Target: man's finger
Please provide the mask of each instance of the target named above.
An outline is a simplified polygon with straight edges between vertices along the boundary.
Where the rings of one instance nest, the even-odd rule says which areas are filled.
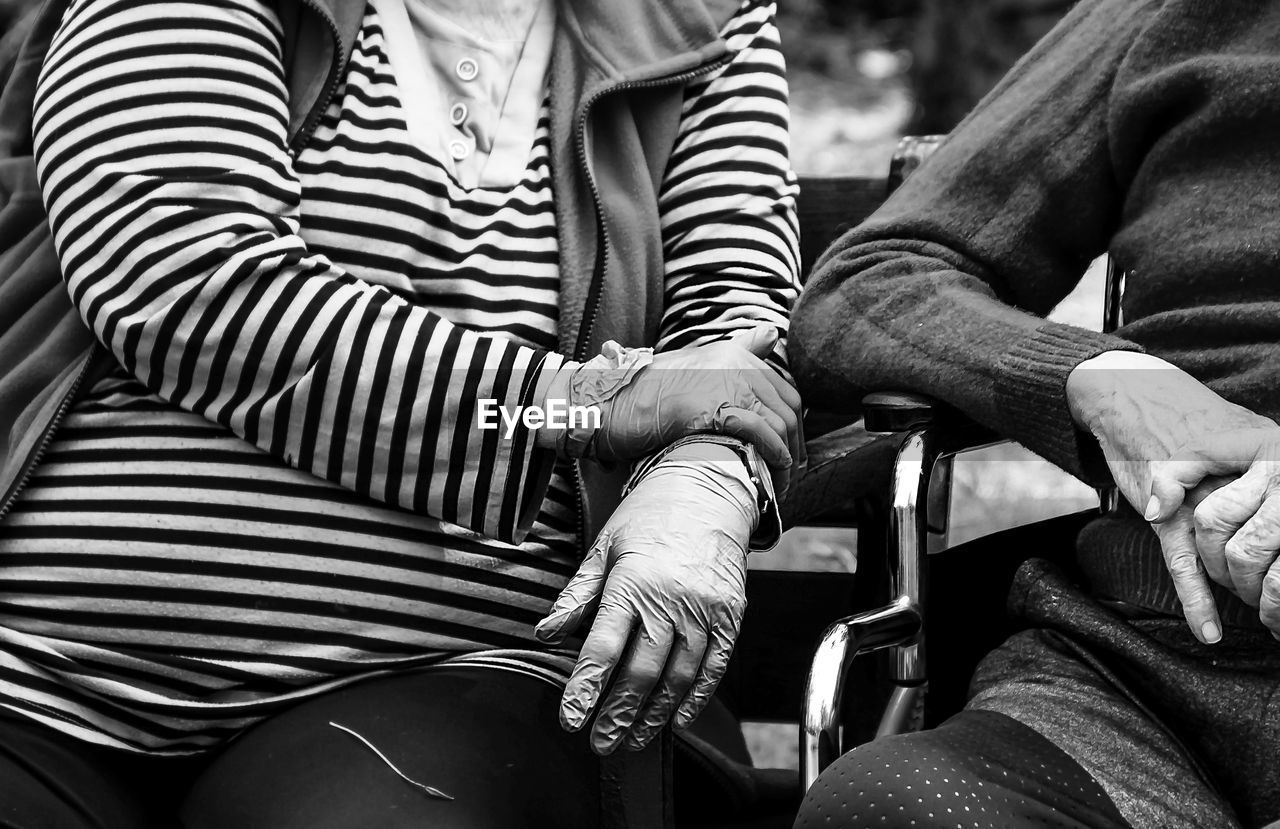
[[[1160,541],[1165,560],[1188,623],[1195,636],[1207,645],[1221,640],[1222,630],[1215,602],[1212,596],[1207,575],[1196,552],[1194,541],[1194,532],[1190,510],[1183,508],[1165,523],[1154,525]]]
[[[1272,565],[1263,579],[1262,583],[1259,606],[1259,618],[1276,639],[1280,639],[1280,563]]]
[[[1199,500],[1194,509],[1195,542],[1198,554],[1210,577],[1219,584],[1231,588],[1232,584],[1226,557],[1227,543],[1255,513],[1265,497],[1266,489],[1265,479],[1251,471],[1236,480],[1222,484]]]
[[[622,606],[610,603],[606,597],[602,603],[563,694],[560,710],[560,721],[565,730],[576,731],[581,728],[596,705],[603,689],[627,646],[635,620],[632,611]]]
[[[612,753],[630,728],[661,679],[675,639],[674,626],[666,619],[652,618],[641,623],[616,670],[617,677],[608,696],[601,705],[592,732],[592,749],[600,755]]]
[[[642,713],[638,716],[624,745],[631,750],[641,750],[662,727],[668,723],[680,702],[688,695],[706,657],[707,639],[705,632],[695,629],[684,635],[678,636],[670,654],[657,690],[652,694]]]
[[[1260,604],[1264,579],[1277,557],[1277,551],[1280,547],[1280,490],[1270,486],[1266,496],[1253,514],[1225,545],[1225,557],[1233,591],[1247,604],[1256,608]]]
[[[1168,520],[1182,503],[1186,493],[1210,476],[1243,474],[1261,457],[1271,452],[1275,434],[1270,430],[1247,429],[1225,431],[1206,436],[1194,443],[1183,447],[1167,460],[1152,464],[1151,497],[1143,516],[1149,521],[1160,522]]]

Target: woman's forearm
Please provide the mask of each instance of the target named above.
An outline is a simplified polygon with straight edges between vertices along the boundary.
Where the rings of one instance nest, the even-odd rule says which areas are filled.
[[[370,497],[510,540],[525,502],[540,500],[546,475],[529,472],[536,461],[532,441],[522,428],[515,439],[476,428],[478,399],[515,407],[536,399],[560,358],[460,329],[441,317],[357,278],[307,248],[299,234],[301,191],[286,145],[286,111],[278,21],[270,4],[252,0],[210,5],[82,0],[73,7],[46,62],[36,109],[36,155],[58,252],[73,301],[98,337],[151,390],[178,406],[218,422],[283,461]]]

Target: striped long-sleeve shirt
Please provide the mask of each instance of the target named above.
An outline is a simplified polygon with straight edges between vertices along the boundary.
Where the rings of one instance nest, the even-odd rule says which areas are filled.
[[[558,266],[545,111],[523,180],[511,188],[463,188],[410,138],[375,4],[369,7],[345,79],[309,145],[295,158],[288,153],[279,20],[264,0],[75,0],[41,73],[35,116],[37,163],[60,259],[75,305],[123,367],[79,401],[0,532],[0,703],[94,741],[157,753],[199,750],[292,701],[371,673],[467,652],[532,645],[531,630],[575,567],[575,496],[565,475],[539,490],[531,443],[473,429],[477,397],[519,405],[555,367]],[[794,181],[787,162],[786,88],[770,3],[749,0],[724,31],[734,58],[690,88],[660,199],[667,276],[661,349],[694,344],[763,320],[783,328],[795,290]],[[531,498],[543,507],[527,538],[517,536],[514,519]]]

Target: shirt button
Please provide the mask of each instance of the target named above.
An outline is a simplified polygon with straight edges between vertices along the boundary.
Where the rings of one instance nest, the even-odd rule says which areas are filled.
[[[468,114],[468,107],[463,103],[459,102],[452,105],[450,109],[450,120],[452,125],[459,126],[465,122]]]
[[[451,157],[455,160],[460,161],[466,159],[470,154],[470,149],[466,143],[458,140],[449,142],[449,150]]]
[[[479,67],[475,60],[468,58],[462,58],[456,65],[455,71],[458,77],[465,81],[471,81],[477,77]]]

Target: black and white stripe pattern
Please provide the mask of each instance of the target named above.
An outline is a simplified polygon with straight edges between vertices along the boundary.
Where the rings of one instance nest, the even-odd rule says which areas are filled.
[[[478,395],[514,402],[539,367],[555,367],[557,252],[544,116],[524,180],[512,188],[466,190],[410,142],[375,10],[369,9],[347,77],[307,148],[295,160],[286,152],[278,22],[263,0],[77,0],[63,25],[44,72],[36,108],[38,160],[60,255],[76,304],[127,370],[98,384],[74,410],[0,532],[0,702],[95,742],[162,754],[199,750],[298,699],[377,672],[532,644],[531,630],[576,567],[576,494],[563,473],[538,493],[528,443],[479,440],[470,408]],[[786,160],[785,88],[770,3],[750,1],[725,32],[737,57],[688,91],[683,129],[661,197],[669,275],[662,347],[679,347],[766,319],[782,327],[795,291],[794,185]],[[517,547],[514,511],[529,498],[543,498],[538,521]]]
[[[290,465],[381,501],[462,524],[493,537],[513,541],[523,500],[540,495],[530,475],[531,443],[473,429],[476,398],[495,398],[513,406],[527,401],[540,366],[558,366],[559,357],[500,337],[479,335],[408,299],[406,280],[365,280],[309,245],[301,233],[303,199],[299,175],[285,149],[285,105],[277,22],[260,2],[199,2],[83,0],[75,4],[47,59],[34,109],[38,171],[67,284],[81,314],[122,365],[164,399],[218,423]],[[387,100],[350,82],[342,101],[346,118],[327,156],[309,171],[342,176],[352,152],[393,156],[400,148],[376,135],[386,121],[369,110]],[[368,190],[357,179],[341,198],[352,202]],[[393,209],[382,211],[384,230],[402,216]],[[387,197],[404,199],[403,192],[387,187]]]

